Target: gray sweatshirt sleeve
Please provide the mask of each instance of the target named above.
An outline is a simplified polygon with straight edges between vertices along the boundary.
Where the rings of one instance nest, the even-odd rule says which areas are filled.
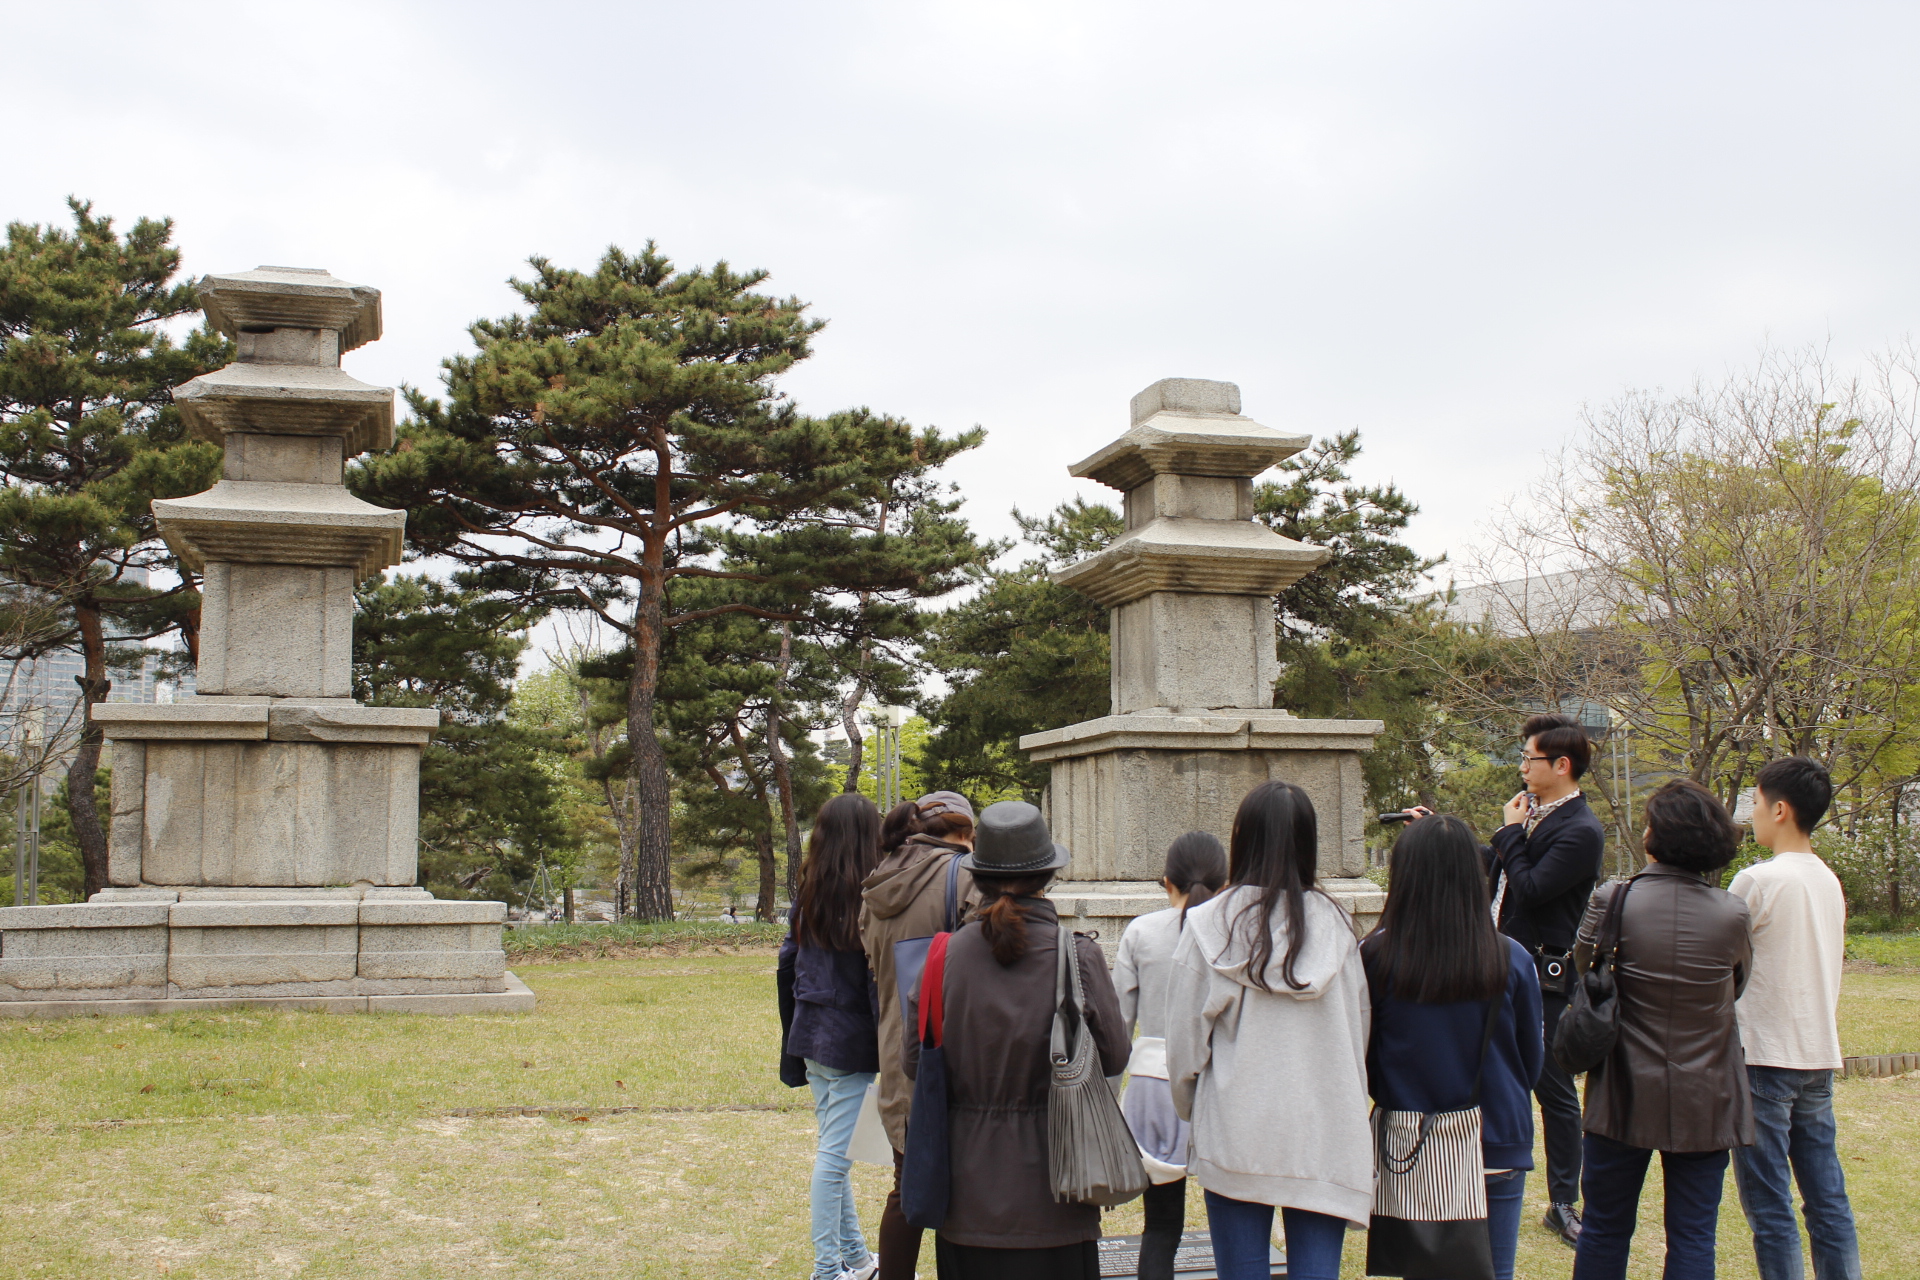
[[[1130,923],[1120,941],[1112,977],[1119,1004],[1121,1023],[1129,1039],[1133,1036],[1138,1021],[1139,985],[1136,956],[1138,932]]]
[[[1190,1120],[1198,1078],[1209,1063],[1213,1025],[1234,999],[1233,983],[1218,982],[1200,949],[1194,931],[1186,931],[1176,947],[1169,974],[1166,1011],[1166,1065],[1175,1111],[1181,1118]]]

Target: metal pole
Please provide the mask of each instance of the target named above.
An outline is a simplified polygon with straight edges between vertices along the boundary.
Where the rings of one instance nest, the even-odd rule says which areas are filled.
[[[27,785],[23,785],[17,789],[15,798],[16,812],[16,844],[13,882],[14,896],[13,905],[17,907],[25,904],[26,877],[26,853],[28,822],[27,805]]]
[[[1630,748],[1630,731],[1623,728],[1622,741],[1622,755],[1625,778],[1624,795],[1628,834],[1628,850],[1636,847],[1634,839],[1632,780]],[[1629,856],[1626,874],[1631,875],[1638,869],[1633,863],[1633,859]]]
[[[38,905],[38,889],[41,822],[41,799],[39,781],[37,777],[30,783],[31,801],[31,826],[29,842],[28,905]]]

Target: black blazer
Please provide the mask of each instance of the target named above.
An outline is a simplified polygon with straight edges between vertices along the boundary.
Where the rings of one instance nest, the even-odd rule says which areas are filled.
[[[1497,925],[1499,930],[1532,950],[1570,951],[1591,892],[1604,873],[1604,828],[1582,796],[1576,796],[1547,816],[1528,837],[1522,824],[1508,824],[1494,833],[1488,853],[1490,892],[1497,892],[1502,870],[1508,879]]]

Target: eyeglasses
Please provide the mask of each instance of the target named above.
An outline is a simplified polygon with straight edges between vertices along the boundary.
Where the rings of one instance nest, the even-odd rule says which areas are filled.
[[[1558,758],[1542,755],[1535,755],[1531,756],[1523,754],[1520,758],[1520,761],[1523,766],[1527,763],[1537,761],[1550,762]]]

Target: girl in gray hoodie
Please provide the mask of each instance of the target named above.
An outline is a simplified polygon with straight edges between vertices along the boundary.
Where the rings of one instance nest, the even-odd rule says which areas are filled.
[[[1373,1201],[1373,1166],[1366,1065],[1369,1009],[1367,981],[1348,912],[1316,886],[1317,818],[1305,792],[1290,783],[1268,781],[1247,794],[1236,815],[1229,847],[1229,888],[1188,912],[1166,986],[1166,1068],[1176,1110],[1193,1125],[1187,1172],[1203,1187],[1220,1280],[1265,1280],[1274,1209],[1282,1211],[1291,1280],[1338,1280],[1346,1224],[1367,1225]]]
[[[1185,1228],[1186,1166],[1190,1127],[1175,1111],[1166,1074],[1165,1036],[1167,983],[1188,910],[1204,903],[1226,883],[1227,852],[1210,832],[1190,831],[1174,841],[1167,852],[1162,881],[1170,901],[1169,909],[1140,916],[1128,923],[1120,942],[1113,975],[1122,1015],[1130,1033],[1137,1029],[1128,1068],[1129,1082],[1121,1107],[1152,1182],[1144,1196],[1145,1219],[1137,1270],[1138,1280],[1173,1280],[1175,1257]]]

